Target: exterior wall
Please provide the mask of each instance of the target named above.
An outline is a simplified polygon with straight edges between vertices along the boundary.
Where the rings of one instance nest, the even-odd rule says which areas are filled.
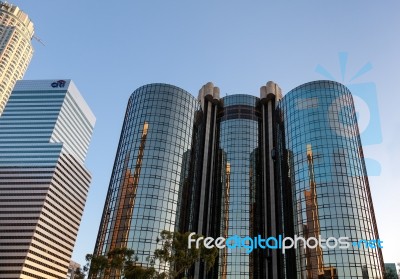
[[[129,101],[94,254],[104,254],[116,247],[131,247],[137,254],[139,263],[146,265],[158,246],[156,240],[162,230],[192,232],[212,237],[249,236],[277,237],[281,236],[322,237],[349,237],[351,241],[377,239],[378,235],[351,93],[341,84],[328,81],[318,81],[299,86],[283,97],[278,85],[270,81],[261,88],[260,98],[248,95],[232,95],[219,99],[219,89],[211,83],[204,84],[199,93],[198,102],[186,92],[174,86],[162,84],[150,84],[135,90]],[[280,250],[256,249],[250,254],[240,248],[220,250],[216,265],[207,273],[205,263],[197,263],[188,271],[193,278],[248,278],[291,279],[382,278],[383,266],[381,251],[361,248],[345,250],[303,249],[291,249],[283,255]],[[104,278],[121,278],[117,272],[109,271]],[[155,266],[162,269],[168,266]]]
[[[34,27],[28,16],[17,7],[10,4],[1,2],[0,5],[0,115],[1,115],[9,97],[17,80],[22,79],[23,76],[29,64],[33,54],[33,48],[31,43],[34,33]]]
[[[107,196],[94,254],[104,254],[116,247],[126,247],[134,250],[139,262],[144,265],[148,264],[148,256],[152,256],[156,248],[162,247],[156,241],[162,230],[174,231],[177,221],[178,196],[188,173],[186,164],[188,164],[187,155],[191,148],[192,136],[192,130],[195,112],[198,108],[198,104],[195,98],[185,91],[175,86],[164,84],[150,84],[139,88],[131,95],[128,104]],[[111,270],[104,278],[119,278],[119,274]],[[155,266],[161,269],[164,266]]]
[[[223,109],[219,112],[217,121],[219,130],[219,146],[221,157],[220,172],[221,176],[219,178],[222,185],[222,193],[220,232],[220,236],[227,237],[236,235],[241,236],[251,236],[257,232],[256,226],[260,224],[256,222],[255,209],[255,198],[259,189],[257,168],[256,167],[259,162],[259,150],[260,146],[259,137],[259,127],[261,120],[261,114],[257,107],[257,103],[259,99],[253,96],[239,94],[222,98]],[[219,262],[219,271],[218,278],[253,278],[254,266],[253,254],[247,254],[244,249],[235,249],[229,250],[225,249],[220,251]]]
[[[71,81],[64,81],[64,86],[54,88],[54,81],[18,81],[3,114],[0,118],[0,185],[0,255],[0,275],[9,278],[65,278],[78,231],[91,178],[84,165],[87,148],[77,150],[76,145],[90,139],[95,122],[94,117],[81,97],[75,98],[79,93]],[[57,133],[66,136],[58,139],[52,137],[57,126]]]
[[[288,93],[279,104],[280,158],[284,159],[282,163],[282,192],[292,194],[283,198],[288,202],[282,211],[289,210],[283,218],[287,235],[295,234],[306,238],[320,235],[324,238],[333,237],[349,237],[351,241],[379,239],[359,134],[353,101],[350,91],[343,85],[330,81],[316,81],[299,86]],[[324,278],[382,278],[383,264],[380,249],[351,248],[347,250],[333,249],[297,249],[295,255],[287,256],[288,278],[321,278],[319,276],[329,276]]]
[[[260,235],[277,237],[283,231],[279,230],[280,219],[279,209],[282,205],[282,201],[279,197],[281,194],[278,187],[276,187],[279,178],[278,169],[275,164],[276,156],[276,147],[277,141],[276,124],[276,116],[275,112],[278,101],[282,98],[282,93],[280,87],[275,83],[270,81],[265,86],[260,87],[260,109],[262,116],[262,122],[260,131],[261,149],[261,165],[260,170],[261,172],[260,179],[262,183],[261,189],[256,197],[256,209],[258,209],[258,215],[262,217],[258,220],[260,224],[256,232]],[[275,250],[271,250],[267,252],[255,250],[255,262],[258,267],[255,270],[255,278],[263,277],[268,278],[278,278],[278,274],[284,269],[280,266],[279,251]]]
[[[198,100],[200,104],[199,110],[196,112],[195,121],[193,129],[193,136],[191,162],[189,172],[190,176],[188,186],[183,188],[188,198],[183,202],[179,212],[186,212],[187,223],[181,222],[179,229],[184,232],[191,231],[205,236],[218,235],[220,218],[219,219],[220,189],[219,184],[215,182],[216,164],[217,162],[216,157],[218,153],[217,143],[218,141],[218,131],[216,122],[218,110],[220,107],[219,89],[210,82],[203,86],[199,91]],[[199,278],[204,278],[206,268],[203,263],[196,263],[194,270],[194,277]]]

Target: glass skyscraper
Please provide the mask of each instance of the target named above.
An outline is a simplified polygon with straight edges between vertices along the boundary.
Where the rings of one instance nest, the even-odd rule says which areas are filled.
[[[18,81],[11,95],[3,114],[0,118],[0,278],[65,278],[69,265],[87,196],[91,177],[85,166],[85,159],[95,122],[95,117],[71,80],[36,80],[34,81]]]
[[[137,89],[131,96],[129,100],[110,182],[95,250],[95,254],[104,254],[115,248],[127,247],[133,249],[140,263],[147,264],[148,259],[161,244],[157,244],[156,240],[162,230],[174,231],[178,217],[178,204],[181,186],[188,181],[192,136],[192,129],[198,104],[193,96],[178,87],[164,84],[150,84]],[[104,278],[121,278],[118,271],[110,270]],[[162,265],[157,267],[161,269],[168,268]]]
[[[349,237],[350,241],[379,239],[368,180],[353,101],[350,91],[344,86],[336,82],[328,81],[317,81],[302,85],[289,92],[278,105],[280,140],[280,157],[285,167],[281,186],[287,194],[282,196],[287,206],[283,211],[291,210],[285,221],[287,235],[294,234],[307,238],[321,236],[326,239],[330,237]],[[289,278],[382,278],[382,255],[379,249],[354,248],[348,249],[296,249],[296,257],[288,258]]]
[[[344,85],[330,81],[316,81],[297,87],[283,97],[279,86],[272,81],[260,88],[260,97],[239,94],[220,97],[220,89],[209,82],[201,88],[197,100],[183,90],[170,85],[154,84],[143,86],[134,92],[129,101],[94,254],[105,254],[115,247],[130,247],[138,253],[140,263],[145,265],[158,245],[156,240],[162,230],[198,233],[209,237],[277,237],[347,237],[352,243],[362,239],[370,240],[379,238],[351,93]],[[348,250],[299,247],[282,253],[279,249],[256,249],[249,253],[242,249],[220,249],[216,263],[209,272],[203,262],[196,263],[190,270],[192,278],[248,278],[289,279],[382,278],[383,259],[380,250],[352,246]],[[113,271],[103,278],[121,278],[120,273]],[[171,152],[165,150],[174,150],[174,158],[171,162]],[[156,265],[160,270],[170,267]]]
[[[221,228],[220,230],[225,238],[233,235],[244,236],[252,236],[254,232],[257,220],[255,204],[256,195],[259,189],[258,182],[257,164],[259,161],[259,150],[260,144],[258,135],[261,121],[261,112],[256,106],[260,98],[248,95],[231,95],[221,99],[222,107],[218,116],[218,127],[219,131],[218,146],[221,157],[221,161],[219,165],[221,177],[224,181],[223,185],[224,189],[221,202],[223,206],[221,213]],[[219,262],[219,269],[218,276],[221,278],[242,278],[248,276],[253,273],[254,263],[253,254],[247,254],[244,249],[228,249],[222,251]]]

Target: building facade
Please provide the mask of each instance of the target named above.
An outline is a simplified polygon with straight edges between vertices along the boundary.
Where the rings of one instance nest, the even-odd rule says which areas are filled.
[[[95,122],[95,117],[71,80],[41,80],[39,81],[18,81],[0,120],[0,268],[0,278],[65,278],[78,231],[90,183],[91,177],[85,166],[85,159]]]
[[[162,230],[174,231],[179,217],[177,211],[181,185],[188,182],[192,135],[192,129],[197,106],[196,99],[187,92],[177,87],[164,84],[150,84],[137,89],[131,96],[129,100],[111,178],[96,244],[95,254],[105,254],[112,249],[127,247],[133,249],[139,263],[147,265],[155,250],[162,246],[156,240]],[[103,278],[120,278],[121,276],[117,270],[110,270]],[[161,264],[156,266],[161,270],[169,267]]]
[[[16,6],[4,2],[0,2],[0,115],[1,115],[17,80],[22,79],[23,76],[29,64],[33,54],[33,49],[31,41],[34,35],[34,27],[32,22],[27,15]]]
[[[257,166],[259,161],[259,154],[260,144],[258,135],[260,127],[261,117],[261,113],[256,107],[258,99],[257,97],[246,95],[233,95],[222,98],[223,110],[219,113],[217,122],[219,131],[218,136],[218,148],[220,155],[219,171],[224,179],[224,189],[221,202],[224,206],[221,212],[221,226],[220,230],[226,238],[233,235],[252,236],[254,231],[259,231],[255,228],[257,219],[256,212],[256,203],[255,198],[259,189],[258,184]],[[219,270],[218,275],[222,278],[233,278],[251,274],[254,269],[254,254],[247,254],[244,249],[234,249],[230,251],[223,251],[219,261]]]
[[[162,230],[193,232],[214,238],[235,236],[252,238],[260,236],[277,238],[284,237],[348,237],[350,241],[379,239],[351,92],[341,84],[329,81],[316,81],[297,87],[283,97],[280,87],[272,81],[260,88],[260,97],[240,94],[220,97],[220,89],[209,82],[200,89],[197,102],[186,92],[189,101],[182,112],[183,103],[174,104],[171,100],[180,99],[182,90],[169,90],[174,86],[155,84],[142,87],[133,93],[129,102],[96,246],[95,253],[104,255],[114,247],[127,247],[139,252],[139,262],[146,264],[145,255],[150,257],[157,247],[156,240]],[[189,272],[193,278],[249,278],[290,279],[383,278],[383,258],[380,250],[352,246],[348,250],[313,248],[290,249],[284,253],[279,249],[262,249],[258,248],[249,253],[244,249],[220,248],[216,263],[209,272],[203,262],[196,263]],[[171,146],[180,152],[177,157],[181,171],[173,186],[178,195],[165,194],[171,174],[160,171],[157,166],[169,158],[164,146]],[[151,126],[151,120],[164,119],[181,124],[159,138],[162,148],[154,149],[147,142],[150,135],[157,139],[158,134]],[[157,211],[168,212],[158,200],[158,195],[169,197],[174,205],[173,219]],[[153,100],[169,95],[162,107],[174,116],[168,116]],[[154,180],[142,176],[143,170],[137,171],[146,162]],[[151,214],[161,217],[168,226],[159,226],[157,222],[149,222]],[[175,137],[183,133],[187,135],[184,147],[176,145]],[[135,200],[143,199],[149,204],[147,216]],[[124,242],[113,237],[123,230]],[[114,274],[110,278],[120,278],[120,274]],[[182,122],[180,115],[189,121]],[[159,161],[152,162],[155,155]],[[131,199],[125,196],[131,192]],[[125,209],[130,215],[123,214]]]
[[[285,213],[289,208],[291,213],[282,218],[286,235],[295,235],[307,238],[321,236],[325,239],[332,237],[348,237],[351,243],[361,240],[375,240],[379,238],[360,138],[355,110],[351,93],[346,87],[336,82],[328,81],[317,81],[302,85],[287,93],[278,106],[279,122],[279,156],[283,168],[280,188],[283,190],[281,199],[286,201],[285,207],[280,210]],[[382,278],[383,264],[381,250],[353,247],[346,249],[323,249],[318,248],[297,249],[294,254],[287,257],[287,273],[290,278]]]

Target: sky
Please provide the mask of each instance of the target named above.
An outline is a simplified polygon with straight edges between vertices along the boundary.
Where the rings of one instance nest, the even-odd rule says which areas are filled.
[[[17,5],[29,15],[35,25],[35,34],[46,46],[34,40],[35,54],[24,79],[73,79],[81,93],[97,117],[97,121],[86,163],[93,177],[73,256],[74,260],[83,264],[85,255],[93,252],[128,98],[135,89],[145,84],[156,82],[168,83],[181,87],[196,96],[202,85],[210,81],[221,89],[221,95],[244,93],[258,96],[260,87],[270,80],[277,82],[285,93],[302,83],[330,77],[351,87],[371,89],[372,98],[357,97],[361,126],[374,128],[363,137],[365,157],[375,160],[375,165],[368,166],[370,184],[380,238],[384,241],[383,253],[385,262],[400,262],[399,222],[397,215],[400,211],[400,172],[398,168],[400,155],[400,95],[398,83],[400,79],[400,16],[400,1],[377,1],[343,0],[262,1],[212,0],[194,1],[173,0],[119,1],[72,0],[66,1],[42,0],[29,1],[13,0],[13,4]],[[366,72],[351,80],[362,68]],[[370,126],[372,118],[376,123]]]

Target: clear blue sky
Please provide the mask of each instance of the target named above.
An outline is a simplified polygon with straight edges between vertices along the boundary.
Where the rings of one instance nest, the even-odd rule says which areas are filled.
[[[380,236],[384,241],[383,253],[386,262],[400,261],[400,245],[398,239],[400,224],[397,215],[400,211],[400,173],[399,169],[400,147],[399,71],[400,59],[400,1],[390,1],[383,3],[376,1],[326,1],[314,0],[292,1],[239,1],[233,0],[205,1],[153,1],[115,1],[75,0],[65,1],[43,0],[28,1],[16,0],[11,1],[28,13],[35,24],[36,34],[47,46],[34,42],[35,54],[25,78],[30,79],[69,78],[73,79],[97,117],[97,122],[86,164],[93,175],[93,179],[73,257],[76,262],[84,263],[84,255],[93,251],[128,97],[138,87],[146,83],[159,82],[171,83],[197,95],[198,90],[205,82],[212,81],[221,88],[222,95],[240,93],[259,95],[259,88],[269,80],[277,81],[285,92],[305,82],[325,78],[315,70],[319,64],[329,71],[337,80],[346,84],[353,75],[368,62],[372,64],[372,69],[351,83],[374,82],[379,102],[370,106],[378,106],[383,142],[363,147],[365,156],[376,159],[381,165],[381,175],[369,177]],[[348,60],[345,78],[341,77],[338,52],[348,52]]]

